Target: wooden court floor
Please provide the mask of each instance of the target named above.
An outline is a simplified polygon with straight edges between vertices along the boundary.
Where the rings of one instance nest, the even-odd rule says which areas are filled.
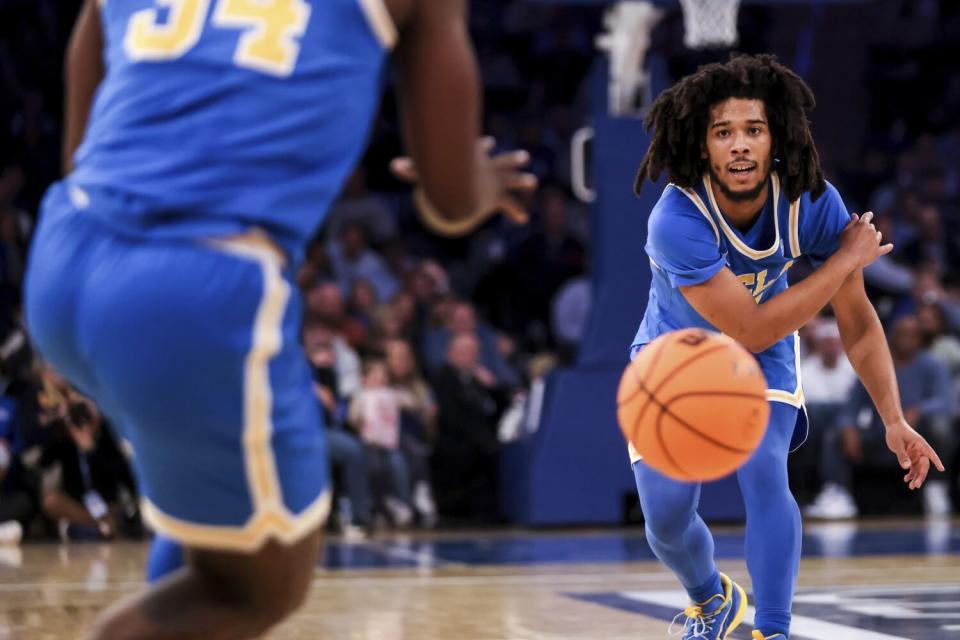
[[[279,639],[401,640],[617,638],[667,638],[668,620],[684,606],[684,597],[673,580],[653,559],[640,529],[625,530],[502,532],[393,535],[353,544],[331,539],[323,565],[318,569],[309,600],[300,612],[268,637]],[[911,521],[807,526],[800,582],[794,609],[794,640],[920,640],[960,637],[960,521]],[[60,545],[42,544],[0,549],[0,640],[67,640],[83,637],[83,631],[100,609],[116,599],[141,588],[146,545],[117,543]],[[719,566],[749,588],[739,530],[717,532]],[[749,639],[750,624],[743,625],[733,637]]]

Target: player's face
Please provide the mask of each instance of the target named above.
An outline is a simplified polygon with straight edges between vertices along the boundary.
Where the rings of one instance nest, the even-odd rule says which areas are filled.
[[[757,198],[765,188],[772,164],[772,141],[763,101],[755,99],[731,98],[710,107],[704,156],[708,161],[711,176],[724,195],[734,201],[748,201]]]

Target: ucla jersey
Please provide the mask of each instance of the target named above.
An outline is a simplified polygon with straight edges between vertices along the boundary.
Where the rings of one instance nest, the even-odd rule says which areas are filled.
[[[382,0],[101,0],[106,76],[98,91],[84,140],[75,156],[75,171],[68,179],[74,199],[113,226],[152,236],[205,237],[240,233],[256,226],[265,230],[295,259],[316,229],[362,151],[378,104],[386,50],[394,44],[397,35]]]
[[[686,327],[698,327],[717,330],[688,303],[678,288],[706,282],[723,268],[729,268],[751,292],[758,304],[762,304],[788,288],[787,273],[802,255],[807,255],[818,266],[837,249],[841,231],[849,221],[849,215],[837,190],[828,183],[826,192],[814,202],[808,192],[792,203],[782,191],[778,175],[774,171],[770,179],[769,196],[757,220],[748,231],[742,232],[728,223],[718,207],[707,174],[692,190],[669,184],[649,216],[646,250],[651,262],[652,279],[646,311],[634,341],[634,346],[648,343],[663,333]],[[798,408],[803,407],[798,336],[794,333],[756,356],[768,381],[768,400],[786,403]]]

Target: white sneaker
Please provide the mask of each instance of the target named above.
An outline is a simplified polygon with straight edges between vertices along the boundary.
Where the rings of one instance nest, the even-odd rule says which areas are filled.
[[[7,545],[12,546],[19,545],[23,536],[23,532],[21,524],[18,521],[13,520],[0,523],[0,545]]]
[[[395,527],[403,528],[408,527],[411,523],[413,519],[413,511],[409,506],[400,500],[392,496],[385,497],[385,506]]]
[[[367,532],[363,527],[350,523],[342,527],[341,535],[344,541],[348,543],[364,542],[370,538]]]
[[[928,480],[923,486],[922,490],[925,514],[929,516],[948,516],[951,512],[951,504],[949,496],[949,490],[947,481],[939,480]]]
[[[827,483],[814,501],[804,509],[804,514],[811,518],[829,520],[855,518],[859,512],[852,497],[848,491],[837,484]]]
[[[429,484],[424,481],[420,481],[415,487],[413,493],[413,505],[424,527],[431,528],[435,526],[437,522],[437,512],[436,507]]]

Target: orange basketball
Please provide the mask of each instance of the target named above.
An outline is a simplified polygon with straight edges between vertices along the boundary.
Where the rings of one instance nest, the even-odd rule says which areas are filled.
[[[623,373],[617,396],[618,420],[625,436],[648,465],[674,479],[686,481],[711,481],[729,474],[746,462],[763,438],[769,417],[769,406],[766,397],[767,382],[754,356],[728,336],[700,329],[684,329],[662,335],[645,347]]]

